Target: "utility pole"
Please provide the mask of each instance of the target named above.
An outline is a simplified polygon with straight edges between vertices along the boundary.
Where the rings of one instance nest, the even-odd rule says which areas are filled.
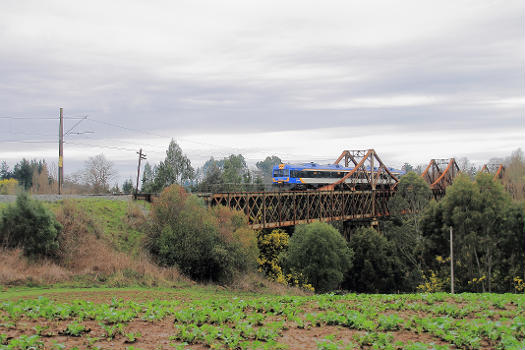
[[[145,160],[146,159],[146,155],[142,153],[142,149],[141,148],[137,154],[139,155],[138,160],[137,179],[136,184],[135,195],[139,194],[138,193],[138,190],[140,175],[141,160]]]
[[[453,229],[451,225],[450,228],[450,259],[451,279],[451,294],[454,294],[454,265],[453,260],[454,262],[453,253]]]
[[[58,195],[62,194],[63,178],[63,124],[63,108],[60,108],[60,112],[59,133],[59,150],[58,171]]]

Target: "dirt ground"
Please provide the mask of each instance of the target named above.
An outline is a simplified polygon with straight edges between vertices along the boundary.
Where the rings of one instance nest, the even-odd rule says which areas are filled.
[[[99,322],[88,320],[80,322],[88,329],[79,337],[67,336],[63,334],[72,319],[54,321],[22,317],[14,323],[2,322],[0,311],[0,334],[7,335],[7,340],[25,335],[31,335],[39,333],[45,345],[45,349],[55,349],[54,344],[64,344],[69,349],[76,347],[80,349],[149,349],[153,350],[166,349],[177,349],[176,345],[181,343],[170,339],[175,333],[174,316],[170,316],[160,321],[152,322],[135,319],[125,325],[125,333],[141,333],[136,342],[130,343],[124,335],[120,334],[113,339],[109,340],[105,337],[105,332]],[[19,298],[37,298],[41,296],[63,303],[75,300],[84,300],[96,303],[110,303],[113,298],[143,302],[154,300],[178,300],[182,302],[180,307],[184,308],[185,303],[190,303],[196,300],[212,298],[216,296],[232,296],[232,294],[212,287],[202,292],[194,290],[149,290],[145,289],[131,290],[50,290],[32,291],[31,293],[9,294],[7,299],[15,300]],[[342,341],[340,345],[347,345],[356,334],[361,335],[366,332],[339,326],[327,326],[299,328],[294,324],[287,322],[281,337],[277,339],[279,343],[287,345],[290,350],[300,350],[318,349],[318,344],[329,335],[334,342]],[[390,333],[395,341],[432,343],[442,345],[449,344],[451,350],[457,348],[428,333],[418,333],[401,329]],[[411,311],[395,311],[389,310],[383,314],[395,314],[404,319],[412,317],[415,313]],[[179,349],[210,349],[209,345],[203,344],[193,344]],[[307,306],[300,310],[305,313],[317,311],[314,307]],[[487,343],[483,343],[486,349],[495,348]],[[508,305],[509,311],[516,306]],[[0,292],[0,304],[2,301],[2,292]],[[455,305],[461,306],[461,302]]]

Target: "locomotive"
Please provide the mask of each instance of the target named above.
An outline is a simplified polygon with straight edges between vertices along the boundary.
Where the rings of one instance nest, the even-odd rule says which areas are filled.
[[[316,189],[334,183],[343,177],[349,172],[355,169],[352,167],[345,167],[338,164],[331,164],[323,165],[312,162],[300,164],[280,164],[273,167],[272,174],[272,184],[282,189],[299,190]],[[364,172],[359,171],[353,175],[346,179],[345,183],[357,188],[366,188],[370,184]],[[396,181],[382,172],[376,182],[377,186],[389,186],[394,184]],[[405,172],[399,169],[389,168],[390,172],[399,179]],[[366,167],[366,171],[370,174],[370,167]],[[375,173],[378,168],[374,168]]]

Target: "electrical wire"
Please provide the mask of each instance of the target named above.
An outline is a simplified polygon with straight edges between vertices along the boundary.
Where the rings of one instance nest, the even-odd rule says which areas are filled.
[[[58,120],[61,118],[57,117],[30,117],[26,116],[22,117],[2,116],[0,116],[0,119],[19,120]],[[85,119],[82,117],[62,117],[65,119]]]
[[[55,144],[58,142],[55,140],[51,141],[43,140],[0,140],[0,143],[32,143],[39,144],[37,143],[47,144],[51,144],[51,143]]]
[[[102,148],[118,150],[133,152],[136,152],[136,149],[132,149],[114,146],[100,145],[101,144],[96,145],[92,144],[80,143],[74,142],[64,141],[65,144],[83,146],[87,146],[91,147]]]
[[[143,130],[128,127],[113,123],[102,121],[95,119],[90,118],[86,120],[115,127],[123,129],[130,131],[138,132],[162,138],[169,138],[169,139],[173,138],[172,136],[162,135]],[[233,147],[222,145],[214,144],[203,142],[190,140],[185,138],[178,138],[179,141],[182,141],[214,147],[226,148],[238,151],[241,149]]]

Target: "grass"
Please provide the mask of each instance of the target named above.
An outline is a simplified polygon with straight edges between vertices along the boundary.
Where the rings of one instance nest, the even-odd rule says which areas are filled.
[[[150,203],[143,201],[131,201],[113,200],[102,198],[77,198],[68,200],[74,202],[79,208],[87,213],[89,217],[93,218],[103,237],[118,251],[127,253],[135,257],[140,251],[141,242],[144,235],[142,227],[144,222],[144,215],[150,210]],[[42,202],[45,207],[55,212],[62,206],[63,200],[51,202]],[[11,203],[0,202],[0,213]]]
[[[91,217],[95,219],[97,223],[100,227],[104,237],[110,242],[116,250],[134,255],[139,253],[142,239],[144,234],[141,228],[145,211],[149,210],[149,203],[145,202],[136,202],[104,199],[98,198],[87,198],[83,199],[74,199],[75,203]],[[56,203],[48,203],[47,205],[55,207],[60,205],[60,201]]]

